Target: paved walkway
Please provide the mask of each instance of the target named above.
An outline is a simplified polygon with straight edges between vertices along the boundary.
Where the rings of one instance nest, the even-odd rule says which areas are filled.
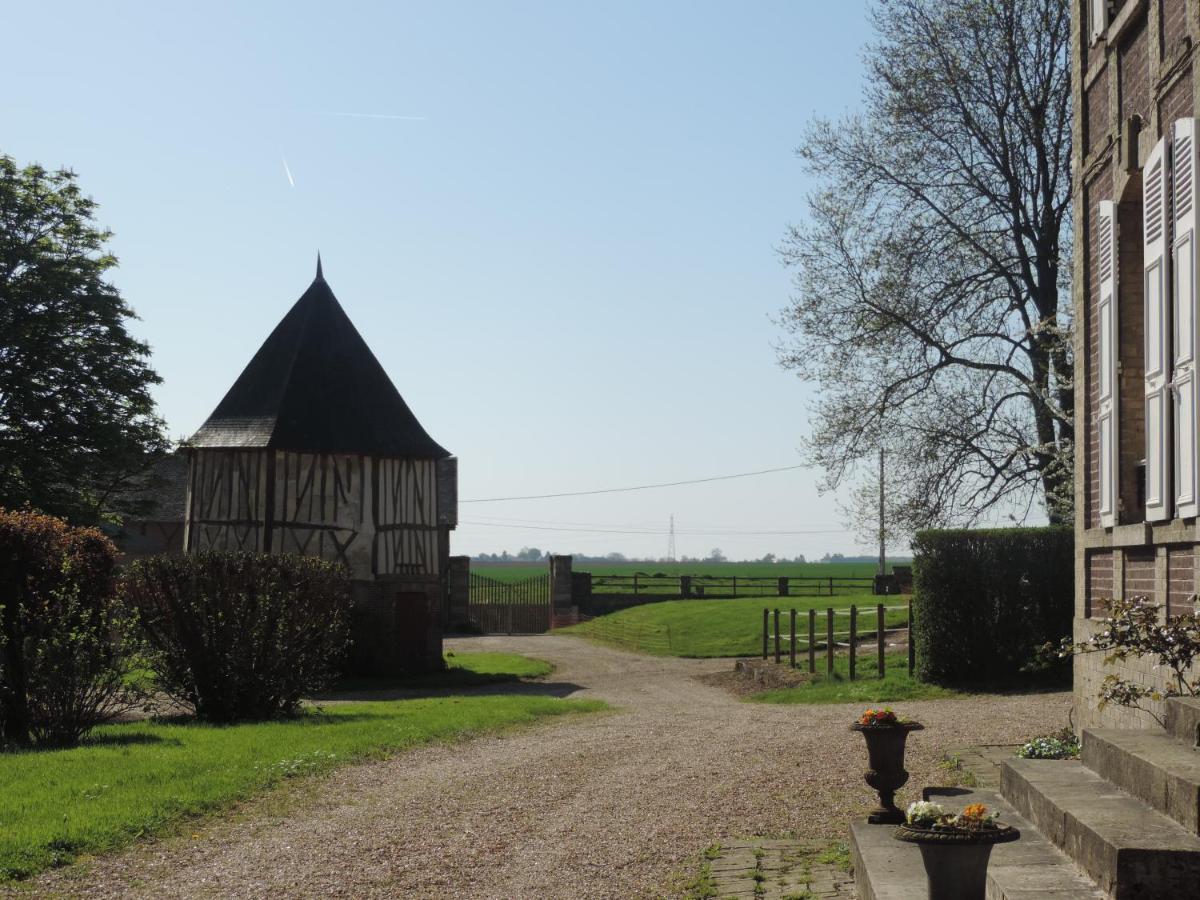
[[[872,799],[861,778],[866,757],[859,737],[846,729],[858,706],[776,706],[745,703],[693,676],[729,669],[731,662],[652,658],[611,650],[566,636],[464,638],[449,643],[454,649],[512,651],[547,659],[558,667],[546,684],[524,689],[607,700],[615,712],[576,717],[451,746],[427,746],[380,762],[351,766],[292,790],[286,803],[272,795],[171,839],[143,842],[129,851],[45,875],[13,892],[22,896],[253,897],[628,898],[687,895],[708,846],[763,846],[762,885],[801,872],[795,865],[786,873],[783,844],[776,859],[754,835],[806,841],[793,847],[820,847],[843,839],[850,816],[862,814]],[[901,801],[917,796],[921,785],[946,782],[940,761],[946,749],[1010,741],[1063,726],[1070,695],[1044,694],[906,703],[901,711],[926,723],[910,742],[909,767],[914,776]]]

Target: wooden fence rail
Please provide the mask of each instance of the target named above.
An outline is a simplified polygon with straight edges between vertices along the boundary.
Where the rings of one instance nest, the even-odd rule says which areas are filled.
[[[683,598],[726,598],[766,596],[833,596],[849,593],[859,593],[874,586],[874,577],[844,576],[840,577],[782,576],[653,575],[639,573],[631,575],[589,575],[592,594],[652,595]]]
[[[834,657],[839,637],[847,637],[849,679],[857,680],[858,643],[864,639],[874,636],[877,676],[882,679],[886,674],[886,636],[888,632],[896,633],[906,630],[910,625],[888,628],[886,613],[901,610],[909,612],[910,606],[887,606],[878,603],[873,610],[874,630],[859,632],[859,609],[855,604],[845,609],[827,608],[825,612],[825,634],[823,643],[826,660],[826,673],[830,675],[834,672]],[[788,653],[790,667],[796,668],[797,647],[805,643],[807,651],[807,667],[810,674],[816,674],[817,630],[817,609],[808,609],[807,638],[797,633],[796,624],[797,611],[791,608]],[[782,641],[784,637],[780,624],[780,609],[763,608],[762,657],[766,661],[772,654],[772,638],[774,663],[782,663]],[[835,617],[849,617],[847,630],[835,630]],[[864,607],[863,615],[871,617],[871,607]]]

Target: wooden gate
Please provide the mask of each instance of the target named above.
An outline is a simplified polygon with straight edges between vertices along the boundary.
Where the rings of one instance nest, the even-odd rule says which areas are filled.
[[[549,574],[516,581],[502,581],[472,573],[470,577],[468,611],[468,620],[484,634],[544,633],[550,629],[552,611]]]

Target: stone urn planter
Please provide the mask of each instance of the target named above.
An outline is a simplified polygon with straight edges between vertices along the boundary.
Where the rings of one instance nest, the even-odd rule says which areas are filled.
[[[905,813],[895,806],[894,795],[909,780],[909,774],[903,766],[907,737],[910,732],[924,729],[920,723],[899,721],[890,710],[879,711],[867,710],[860,721],[850,726],[852,730],[862,734],[866,742],[868,754],[868,769],[864,774],[865,782],[878,793],[880,806],[869,814],[868,821],[873,824],[899,824],[905,821]]]
[[[893,836],[898,840],[918,844],[927,877],[929,900],[985,900],[987,867],[993,845],[1018,840],[1021,832],[1009,826],[996,825],[988,828],[972,830],[934,827],[927,828],[903,823]]]

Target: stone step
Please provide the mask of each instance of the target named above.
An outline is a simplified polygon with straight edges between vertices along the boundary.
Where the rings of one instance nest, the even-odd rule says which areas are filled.
[[[1200,834],[1200,750],[1190,746],[1160,730],[1146,731],[1123,729],[1086,729],[1083,734],[1082,764],[1108,781],[1176,821],[1194,834]]]
[[[1079,761],[1063,761],[1012,759],[1002,765],[1001,788],[1003,796],[1049,840],[1068,854],[1101,888],[1116,900],[1169,900],[1196,896],[1200,878],[1200,837],[1082,765]]]
[[[948,809],[957,810],[970,803],[982,803],[999,812],[1003,821],[1021,830],[1021,839],[1012,843],[996,845],[993,849],[988,870],[988,900],[1105,900],[1104,896],[1065,854],[1051,843],[994,792],[953,788],[926,790],[927,797],[940,803]],[[860,900],[927,900],[927,882],[918,846],[893,839],[895,826],[869,824],[859,821],[851,825],[851,841],[856,885]]]
[[[1165,725],[1169,734],[1191,746],[1200,746],[1200,698],[1186,697],[1176,697],[1165,700]]]

